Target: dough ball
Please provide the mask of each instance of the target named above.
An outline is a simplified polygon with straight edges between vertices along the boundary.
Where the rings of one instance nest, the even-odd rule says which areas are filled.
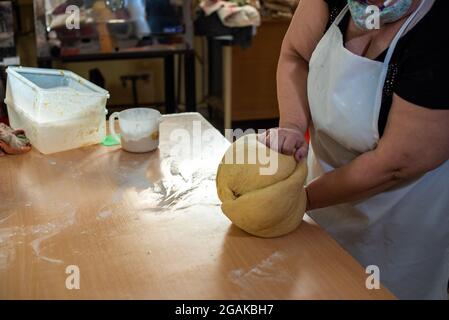
[[[236,226],[253,235],[266,238],[282,236],[295,230],[302,221],[305,212],[307,199],[305,194],[304,185],[307,175],[307,169],[306,160],[298,164],[293,157],[277,153],[258,141],[256,135],[248,135],[239,139],[230,146],[219,166],[216,179],[218,195],[222,203],[222,211]],[[261,172],[271,166],[276,167],[276,170],[272,170],[271,174],[263,175]],[[269,159],[277,159],[277,167],[272,162],[267,163]]]

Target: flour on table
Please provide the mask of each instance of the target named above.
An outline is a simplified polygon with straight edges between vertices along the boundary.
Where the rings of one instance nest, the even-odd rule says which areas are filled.
[[[31,227],[31,234],[36,234],[40,236],[30,242],[30,246],[31,246],[36,257],[44,261],[51,263],[61,264],[65,261],[59,259],[51,258],[46,256],[41,253],[42,247],[45,241],[55,236],[74,224],[76,220],[76,209],[69,203],[62,203],[55,206],[61,216],[61,218],[56,221],[47,224],[35,225]]]
[[[105,211],[100,211],[97,215],[97,220],[101,220],[109,218],[112,214],[112,211],[110,210],[103,210]]]
[[[268,281],[280,282],[284,282],[291,281],[291,277],[287,270],[279,265],[285,258],[284,254],[276,251],[268,257],[264,259],[259,263],[248,270],[239,269],[231,271],[228,276],[231,282],[238,285],[244,289],[248,288],[249,289],[251,288],[251,284],[261,281],[261,279]]]

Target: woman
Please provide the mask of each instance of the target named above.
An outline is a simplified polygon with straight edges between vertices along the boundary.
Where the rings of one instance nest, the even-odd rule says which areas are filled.
[[[449,273],[449,85],[446,78],[449,74],[449,52],[446,48],[449,40],[445,17],[449,10],[448,1],[422,0],[365,1],[359,0],[301,0],[283,43],[278,69],[278,95],[280,110],[280,128],[270,130],[265,142],[273,147],[273,137],[278,137],[277,146],[282,153],[295,155],[298,161],[307,156],[310,173],[307,188],[309,214],[364,266],[374,265],[380,268],[380,281],[401,299],[446,299]],[[365,11],[368,5],[375,5],[380,9],[379,28],[371,29]],[[312,134],[310,152],[303,137],[308,128]]]

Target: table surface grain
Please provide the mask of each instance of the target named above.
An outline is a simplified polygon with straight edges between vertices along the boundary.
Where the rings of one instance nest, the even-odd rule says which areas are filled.
[[[51,155],[43,155],[35,151],[19,156],[7,156],[0,159],[0,299],[395,299],[387,289],[367,290],[365,286],[367,275],[362,267],[313,221],[307,218],[295,232],[285,237],[267,240],[253,237],[233,226],[221,212],[215,185],[215,173],[219,162],[229,143],[200,114],[182,114],[165,117],[161,127],[161,145],[158,151],[147,154],[134,154],[123,151],[118,147],[93,146]],[[80,288],[71,290],[66,288],[67,270],[68,266],[78,266],[80,274]],[[194,133],[197,137],[201,129],[203,139],[189,141],[183,133]]]

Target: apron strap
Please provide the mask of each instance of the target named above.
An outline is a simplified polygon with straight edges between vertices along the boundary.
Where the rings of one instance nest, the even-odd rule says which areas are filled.
[[[419,6],[411,16],[409,16],[407,20],[403,25],[396,35],[392,42],[390,46],[384,62],[387,65],[389,65],[395,49],[401,37],[407,32],[423,18],[428,11],[422,9],[426,6],[424,5],[429,3],[433,4],[435,0],[422,0]],[[410,25],[413,23],[412,27]],[[431,7],[430,5],[429,11]]]
[[[406,31],[405,29],[404,35],[407,33],[417,25],[426,15],[432,8],[435,3],[436,0],[427,0],[426,2],[418,13],[416,17],[409,25],[407,29]]]
[[[344,8],[339,14],[336,18],[333,23],[335,25],[339,25],[341,21],[342,21],[346,14],[349,10],[349,5],[347,4]]]
[[[374,120],[372,125],[375,133],[377,131],[377,140],[379,140],[380,136],[378,128],[379,115],[382,104],[383,92],[384,85],[387,77],[391,60],[397,45],[399,41],[404,34],[411,29],[411,24],[414,23],[413,26],[423,18],[429,11],[423,9],[430,9],[433,4],[435,0],[422,0],[419,6],[412,15],[411,14],[398,32],[391,43],[384,62],[382,71],[379,80],[374,112]]]

